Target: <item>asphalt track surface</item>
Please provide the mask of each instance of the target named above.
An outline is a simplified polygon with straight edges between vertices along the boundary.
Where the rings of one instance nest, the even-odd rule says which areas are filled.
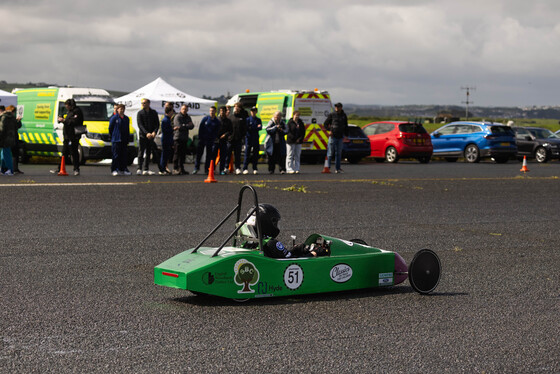
[[[0,278],[0,373],[156,372],[161,373],[207,372],[312,373],[547,373],[560,372],[560,279],[558,270],[560,263],[560,162],[529,163],[530,172],[523,176],[517,161],[501,165],[487,162],[476,164],[435,162],[425,165],[416,163],[343,165],[345,174],[320,174],[321,165],[305,165],[301,175],[217,176],[218,184],[202,183],[206,176],[142,177],[110,177],[107,165],[83,166],[81,176],[58,177],[48,174],[49,165],[23,165],[24,175],[0,178],[1,223]],[[302,239],[315,232],[346,239],[360,238],[377,247],[399,252],[408,263],[419,248],[431,248],[440,255],[444,274],[434,295],[417,295],[407,282],[389,289],[376,289],[285,298],[252,300],[243,304],[153,285],[153,267],[168,258],[197,244],[236,204],[239,189],[246,181],[256,186],[260,201],[274,204],[282,214],[280,239],[287,241],[291,233]]]

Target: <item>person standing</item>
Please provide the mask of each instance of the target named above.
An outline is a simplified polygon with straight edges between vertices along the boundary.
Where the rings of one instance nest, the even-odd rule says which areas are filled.
[[[141,100],[142,109],[137,113],[137,119],[139,143],[138,164],[137,175],[151,175],[156,174],[148,169],[152,152],[156,145],[154,140],[159,128],[159,117],[156,111],[150,108],[150,100],[145,98]]]
[[[259,133],[262,129],[262,121],[257,115],[258,110],[256,106],[251,109],[250,115],[247,119],[247,131],[245,143],[245,152],[244,159],[243,174],[248,174],[248,166],[251,161],[253,168],[253,174],[258,174],[257,168],[259,156],[260,147],[259,140]]]
[[[215,142],[216,148],[215,146],[216,154],[213,156],[216,160],[218,150],[220,154],[220,163],[219,167],[221,176],[227,174],[227,162],[228,140],[231,135],[232,131],[232,125],[230,120],[227,115],[227,110],[225,106],[221,106],[219,110],[219,116],[220,126]]]
[[[192,174],[198,174],[203,153],[206,151],[205,166],[205,174],[208,174],[210,163],[212,159],[217,152],[217,146],[215,142],[220,129],[221,123],[216,114],[216,107],[212,106],[209,110],[209,114],[203,118],[200,124],[198,136],[198,141],[194,169]]]
[[[125,110],[125,105],[121,104],[118,104],[116,110],[116,114],[111,117],[109,124],[109,133],[111,137],[112,147],[112,158],[111,171],[113,176],[122,175],[131,175],[131,174],[127,166],[128,161],[127,148],[130,135],[130,118],[124,114]]]
[[[65,164],[68,164],[70,152],[72,154],[73,172],[76,177],[81,173],[79,169],[80,163],[78,150],[79,142],[79,138],[74,128],[83,126],[83,114],[80,108],[78,108],[74,99],[67,99],[64,104],[67,112],[66,117],[60,116],[58,118],[58,122],[63,124],[63,144],[62,155],[65,159]],[[57,175],[60,171],[60,163],[57,170],[51,170],[51,173],[56,173]]]
[[[288,174],[299,173],[300,171],[300,162],[302,145],[305,137],[305,125],[300,118],[300,111],[295,111],[292,118],[289,120],[287,125],[288,131],[286,138],[287,150],[286,169]]]
[[[18,131],[22,126],[22,122],[21,121],[22,117],[20,116],[16,116],[17,126],[16,128],[15,141],[14,145],[11,150],[12,150],[13,168],[14,174],[25,174],[19,168],[19,157],[20,153],[19,144],[20,143]],[[15,112],[15,108],[14,106],[14,110]]]
[[[229,117],[232,124],[232,132],[229,138],[229,148],[227,154],[228,156],[226,162],[229,166],[233,152],[235,167],[235,174],[241,174],[241,149],[247,133],[247,120],[248,114],[243,108],[241,103],[237,102],[234,106],[233,113]]]
[[[282,113],[278,111],[274,113],[273,117],[268,124],[266,130],[269,137],[266,143],[266,150],[268,157],[268,165],[269,173],[273,174],[275,169],[275,165],[278,164],[281,175],[285,173],[286,159],[286,143],[285,136],[287,132],[287,128],[286,124],[282,119]]]
[[[11,149],[15,143],[15,137],[17,133],[17,120],[14,114],[15,106],[10,105],[0,114],[0,141],[1,163],[1,173],[8,176],[13,176],[14,174],[13,162]]]
[[[348,135],[348,120],[341,103],[336,103],[334,112],[330,113],[324,123],[326,129],[331,133],[328,141],[327,162],[328,167],[330,170],[333,154],[335,158],[336,173],[342,173],[341,164],[341,159],[343,144],[343,138]]]
[[[159,162],[159,175],[170,175],[171,173],[168,167],[168,162],[172,159],[173,151],[173,140],[174,132],[172,123],[173,119],[176,114],[173,107],[173,103],[167,102],[164,108],[164,117],[161,122],[161,146],[162,150]]]
[[[191,118],[188,114],[188,106],[184,103],[181,107],[180,112],[174,117],[173,124],[174,136],[173,134],[174,148],[174,153],[173,160],[174,166],[173,175],[184,175],[189,174],[184,168],[185,159],[186,155],[189,137],[189,130],[193,129],[194,125]]]

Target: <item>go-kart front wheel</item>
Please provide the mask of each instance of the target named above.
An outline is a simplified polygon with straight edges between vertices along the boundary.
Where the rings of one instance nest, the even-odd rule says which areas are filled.
[[[439,258],[436,253],[428,249],[422,249],[416,253],[409,266],[408,273],[409,282],[414,290],[421,294],[429,294],[436,288],[439,282],[441,273],[441,264]]]

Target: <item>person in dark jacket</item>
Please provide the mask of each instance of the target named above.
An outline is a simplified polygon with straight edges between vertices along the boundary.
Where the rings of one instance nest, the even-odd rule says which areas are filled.
[[[348,135],[348,122],[347,117],[342,108],[343,108],[342,103],[336,103],[334,112],[329,114],[324,123],[327,130],[331,132],[328,142],[328,152],[327,150],[328,167],[330,170],[333,154],[335,158],[336,173],[340,173],[343,172],[341,168],[341,159],[343,144],[343,138]]]
[[[242,104],[239,102],[234,105],[234,110],[229,117],[232,124],[232,132],[228,140],[229,141],[228,156],[226,162],[228,166],[233,152],[235,168],[235,174],[241,174],[241,152],[242,146],[245,141],[247,130],[247,120],[248,116],[247,112],[243,109]]]
[[[199,128],[197,149],[193,174],[197,174],[199,170],[202,156],[206,150],[205,169],[205,174],[208,174],[211,161],[214,156],[217,152],[217,145],[215,142],[221,125],[220,121],[216,115],[216,107],[212,106],[209,110],[209,115],[205,116],[202,120]]]
[[[130,118],[124,114],[125,110],[125,105],[119,103],[117,106],[116,114],[112,116],[109,122],[109,133],[111,137],[112,149],[112,158],[111,171],[113,176],[122,175],[131,175],[131,174],[127,166],[128,161],[127,148],[130,135]]]
[[[273,174],[275,169],[275,165],[278,164],[281,175],[285,173],[286,159],[285,161],[286,153],[286,143],[285,136],[287,132],[287,128],[286,124],[282,119],[282,113],[278,111],[274,113],[273,117],[269,122],[266,129],[268,136],[266,144],[266,152],[268,156],[268,165],[269,173]]]
[[[227,162],[228,140],[233,132],[232,128],[232,124],[230,120],[227,115],[227,108],[223,106],[219,110],[219,116],[220,126],[215,142],[216,146],[216,154],[213,156],[216,160],[218,150],[220,155],[220,175],[224,175],[227,174]]]
[[[15,143],[15,137],[17,133],[17,120],[14,114],[15,108],[13,105],[9,105],[0,117],[0,141],[1,163],[1,171],[3,175],[11,176],[14,174],[12,154],[11,149]]]
[[[138,164],[137,175],[151,175],[156,174],[149,170],[150,156],[151,158],[152,151],[156,146],[154,140],[159,128],[159,117],[156,111],[150,108],[150,100],[145,98],[141,102],[142,108],[137,115],[137,119],[139,143]]]
[[[20,152],[19,147],[19,143],[20,143],[18,131],[22,126],[22,122],[21,121],[22,117],[15,114],[16,110],[15,106],[13,111],[16,116],[17,128],[16,126],[15,140],[14,144],[11,149],[12,153],[13,166],[13,170],[14,174],[25,174],[19,168],[19,156]]]
[[[80,174],[79,168],[80,164],[78,149],[80,137],[76,133],[76,128],[83,126],[84,117],[80,108],[76,106],[76,103],[74,99],[69,99],[65,101],[65,105],[67,112],[66,117],[60,116],[58,118],[58,122],[63,124],[63,144],[62,155],[65,159],[65,164],[68,164],[70,152],[72,154],[72,158],[74,173],[76,176]],[[51,170],[51,173],[60,173],[60,162],[58,170]]]
[[[292,118],[289,120],[287,125],[288,131],[286,138],[287,148],[286,169],[288,174],[299,173],[300,171],[300,162],[302,145],[305,137],[305,125],[300,118],[300,111],[295,111]]]
[[[257,168],[259,156],[260,146],[259,137],[259,133],[262,129],[262,121],[257,115],[258,110],[257,107],[252,107],[250,116],[247,119],[247,131],[245,143],[245,150],[243,170],[243,174],[248,174],[248,166],[251,161],[253,168],[253,174],[258,174],[258,170]]]
[[[173,123],[174,137],[173,135],[174,147],[174,153],[173,160],[174,166],[173,175],[184,175],[189,173],[184,168],[185,161],[189,137],[189,130],[193,129],[194,125],[191,118],[188,114],[188,106],[184,103],[181,107],[180,112],[174,118]]]
[[[170,175],[171,173],[168,167],[168,164],[171,159],[172,162],[173,148],[173,140],[174,132],[172,123],[173,119],[176,114],[174,110],[173,103],[167,102],[165,105],[164,110],[165,112],[164,117],[161,122],[161,154],[159,162],[159,175]]]

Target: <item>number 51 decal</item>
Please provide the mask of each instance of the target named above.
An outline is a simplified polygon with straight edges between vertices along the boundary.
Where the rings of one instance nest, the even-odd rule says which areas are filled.
[[[295,264],[291,264],[291,265],[287,267],[284,273],[284,282],[287,288],[291,290],[294,290],[300,287],[303,282],[304,275],[302,269],[299,265]]]

